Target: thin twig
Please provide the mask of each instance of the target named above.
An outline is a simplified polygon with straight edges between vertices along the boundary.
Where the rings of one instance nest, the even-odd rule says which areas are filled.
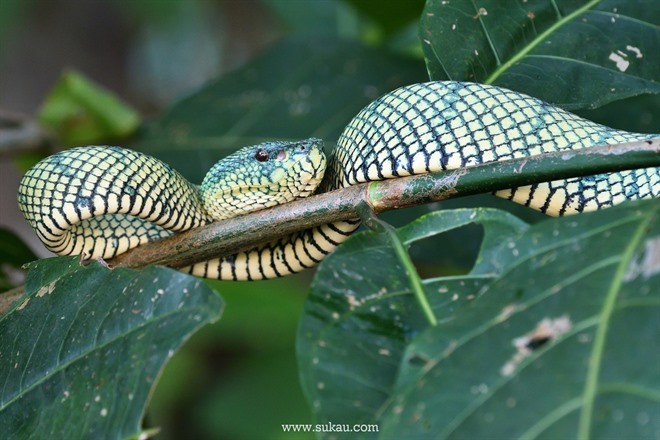
[[[9,155],[31,151],[35,151],[47,148],[54,141],[54,135],[42,126],[36,121],[24,116],[0,110],[0,155]]]

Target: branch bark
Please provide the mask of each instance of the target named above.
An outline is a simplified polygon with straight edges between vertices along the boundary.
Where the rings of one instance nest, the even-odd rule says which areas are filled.
[[[178,268],[212,258],[229,255],[307,228],[331,222],[359,218],[359,206],[367,204],[377,213],[404,207],[554,180],[630,169],[660,166],[660,138],[655,140],[597,147],[581,150],[550,153],[527,158],[492,163],[449,171],[400,178],[362,184],[329,192],[242,216],[211,224],[138,247],[109,261],[109,266],[141,267],[152,263]]]
[[[220,222],[214,223],[135,248],[107,262],[110,267],[120,266],[137,268],[155,264],[178,268],[211,258],[229,255],[307,228],[335,221],[360,218],[360,211],[366,204],[377,213],[404,207],[554,180],[639,168],[660,167],[660,139],[597,147],[581,150],[550,153],[531,157],[442,172],[367,183],[322,194]],[[0,295],[0,316],[22,295],[24,289],[20,287]]]

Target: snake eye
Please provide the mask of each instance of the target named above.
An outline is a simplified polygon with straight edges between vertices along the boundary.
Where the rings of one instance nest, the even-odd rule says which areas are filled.
[[[269,158],[269,153],[264,149],[259,149],[255,154],[254,158],[258,161],[260,162],[264,162],[268,160]]]

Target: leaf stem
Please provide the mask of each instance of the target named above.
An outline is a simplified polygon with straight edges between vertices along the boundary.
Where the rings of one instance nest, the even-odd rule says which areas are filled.
[[[358,210],[363,223],[370,229],[376,232],[386,234],[398,259],[404,268],[408,279],[409,279],[410,287],[427,320],[431,326],[436,326],[438,322],[430,304],[420,278],[412,261],[403,243],[399,237],[394,227],[388,223],[378,218],[374,212],[372,207],[365,203],[359,206]]]

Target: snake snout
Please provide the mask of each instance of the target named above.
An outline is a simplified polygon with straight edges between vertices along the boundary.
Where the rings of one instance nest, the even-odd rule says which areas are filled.
[[[313,159],[318,153],[323,154],[324,145],[322,140],[315,138],[311,138],[301,141],[293,142],[287,146],[287,148],[293,156],[302,157],[308,157]]]

